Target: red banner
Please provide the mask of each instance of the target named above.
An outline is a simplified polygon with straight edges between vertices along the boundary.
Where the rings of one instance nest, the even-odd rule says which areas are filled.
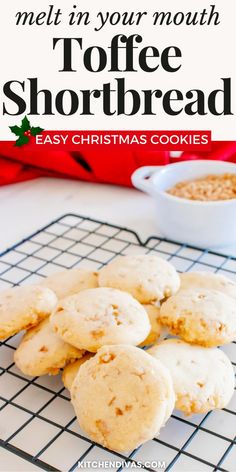
[[[108,150],[110,147],[133,148],[137,148],[150,151],[194,151],[199,152],[210,151],[211,147],[211,132],[209,131],[127,131],[95,131],[82,130],[78,131],[45,131],[35,137],[30,137],[30,143],[25,146],[36,146],[38,150],[41,148],[53,148],[53,150],[87,150],[92,147],[94,151],[96,148]]]

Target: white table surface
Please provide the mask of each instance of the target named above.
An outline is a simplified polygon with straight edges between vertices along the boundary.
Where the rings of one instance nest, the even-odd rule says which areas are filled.
[[[0,219],[1,223],[0,236],[0,252],[11,246],[47,224],[66,213],[75,213],[79,214],[133,229],[144,239],[151,235],[159,235],[158,226],[155,220],[154,206],[152,198],[134,189],[125,188],[116,186],[89,183],[62,179],[40,178],[40,179],[7,186],[0,188]],[[219,252],[236,257],[236,244],[227,248],[222,248]]]

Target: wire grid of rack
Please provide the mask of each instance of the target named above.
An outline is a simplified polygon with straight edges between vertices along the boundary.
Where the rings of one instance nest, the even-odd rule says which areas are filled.
[[[126,465],[133,466],[142,463],[145,470],[155,470],[165,462],[166,471],[178,472],[225,471],[236,472],[236,394],[226,409],[202,415],[185,417],[176,410],[158,437],[126,455],[111,452],[92,442],[79,427],[69,400],[69,394],[61,382],[60,376],[52,377],[26,378],[16,367],[13,362],[13,352],[20,340],[21,333],[0,343],[0,471],[26,470],[71,471],[77,470],[78,463],[85,461],[111,461],[118,466],[111,470],[124,470]],[[42,278],[65,268],[80,267],[99,269],[119,255],[146,253],[158,254],[172,262],[178,271],[206,270],[221,273],[236,280],[236,259],[154,237],[150,237],[145,243],[141,242],[137,234],[130,230],[76,215],[71,214],[63,216],[0,255],[0,290],[13,286],[37,282]],[[236,343],[222,347],[236,367]]]

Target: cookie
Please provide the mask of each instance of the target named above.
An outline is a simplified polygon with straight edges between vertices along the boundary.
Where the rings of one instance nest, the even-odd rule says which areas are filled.
[[[164,329],[159,320],[160,312],[160,306],[156,305],[148,304],[150,305],[143,305],[148,315],[151,326],[151,330],[147,338],[139,345],[142,346],[147,346],[153,344],[159,340],[164,334]]]
[[[61,300],[51,317],[51,323],[54,330],[63,340],[73,345],[79,349],[84,349],[88,351],[95,352],[102,346],[108,344],[125,344],[138,345],[146,338],[150,331],[150,324],[148,316],[143,306],[129,294],[115,289],[107,288],[96,288],[83,291],[76,295]]]
[[[190,343],[197,344],[208,347],[212,347],[229,343],[236,339],[236,303],[234,299],[223,293],[215,290],[209,290],[202,288],[194,288],[196,289],[181,290],[175,295],[162,304],[160,312],[160,321],[163,325],[167,326],[172,334],[178,335],[184,340]]]
[[[53,291],[45,287],[33,285],[29,286],[15,287],[7,290],[0,293],[0,339],[3,339],[12,336],[22,330],[27,329],[37,324],[43,319],[51,314],[57,303],[57,297]]]
[[[81,366],[72,386],[71,395],[72,401],[80,426],[90,437],[94,441],[109,449],[120,452],[130,451],[156,436],[171,414],[175,403],[175,396],[171,376],[165,366],[141,349],[132,346],[122,345],[115,346],[105,346],[99,350],[95,356]]]
[[[117,288],[128,292],[141,303],[147,304],[161,300],[172,295],[179,289],[180,283],[180,279],[174,267],[167,261],[159,257],[151,255],[138,255],[136,256],[128,256],[120,257],[101,269],[98,278],[100,286]]]
[[[74,362],[67,365],[66,366],[63,370],[62,376],[62,380],[65,387],[66,388],[70,391],[74,380],[82,364],[90,359],[93,355],[92,353],[86,353],[84,356]]]
[[[200,272],[189,272],[180,274],[181,285],[180,288],[182,289],[186,289],[201,288],[217,290],[226,294],[236,299],[236,283],[221,274],[208,272],[198,271]]]
[[[73,295],[85,289],[94,288],[98,286],[98,279],[97,272],[94,272],[84,269],[75,268],[62,271],[54,274],[44,279],[40,284],[51,289],[56,293],[58,299],[61,299],[71,295]]]
[[[49,318],[48,318],[40,322],[36,327],[31,328],[24,336],[14,355],[14,359],[17,366],[25,375],[34,376],[40,376],[48,374],[56,375],[62,367],[63,368],[67,363],[83,356],[84,351],[79,350],[67,343],[66,343],[58,336],[52,330]]]
[[[147,350],[154,358],[162,362],[169,370],[171,374],[174,386],[176,397],[176,408],[188,415],[195,413],[199,414],[206,413],[214,409],[220,409],[226,407],[230,400],[234,392],[235,379],[232,364],[224,352],[216,348],[207,348],[199,346],[190,345],[180,340],[174,339],[168,339],[158,345],[154,346]]]

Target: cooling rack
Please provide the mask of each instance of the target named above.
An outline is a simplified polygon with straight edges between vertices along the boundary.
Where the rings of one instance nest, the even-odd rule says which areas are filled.
[[[142,466],[144,470],[163,470],[175,472],[227,471],[236,472],[236,394],[226,409],[202,415],[186,417],[175,411],[160,435],[140,448],[125,455],[114,453],[92,442],[80,429],[69,400],[69,394],[64,388],[59,376],[54,377],[26,378],[16,367],[13,362],[13,353],[20,340],[21,333],[0,343],[0,471],[35,471],[39,469],[49,471],[74,471],[87,464],[87,471],[100,464],[100,470],[115,470],[119,471]],[[147,253],[158,254],[171,261],[178,271],[202,270],[216,272],[226,275],[236,280],[236,259],[208,251],[179,244],[151,236],[144,244],[133,231],[113,225],[72,214],[63,216],[0,255],[0,289],[36,282],[56,271],[74,267],[85,267],[97,270],[118,256],[135,253]],[[236,367],[236,343],[223,347],[223,349]]]

